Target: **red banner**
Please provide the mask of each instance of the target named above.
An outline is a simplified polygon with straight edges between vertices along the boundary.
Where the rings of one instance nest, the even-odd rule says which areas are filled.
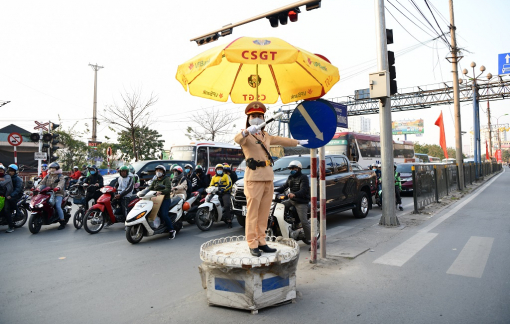
[[[486,160],[490,160],[489,152],[487,140],[486,142]]]
[[[443,119],[443,115],[441,110],[441,113],[438,119],[436,120],[435,125],[440,127],[440,145],[443,150],[445,158],[448,159],[448,156],[446,143],[444,126]]]
[[[499,148],[498,151],[497,149],[495,153],[495,157],[497,161],[498,162],[502,162],[502,152]]]

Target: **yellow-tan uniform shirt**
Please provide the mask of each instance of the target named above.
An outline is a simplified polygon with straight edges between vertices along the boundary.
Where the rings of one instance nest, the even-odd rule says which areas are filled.
[[[246,159],[252,158],[257,161],[265,161],[270,159],[261,145],[256,143],[258,139],[263,142],[268,151],[270,150],[270,145],[280,145],[286,147],[294,147],[298,145],[298,140],[276,136],[272,136],[263,131],[263,134],[251,136],[249,133],[245,138],[241,132],[235,136],[235,142],[242,146]],[[272,169],[269,165],[265,167],[257,167],[256,171],[247,167],[245,171],[244,180],[247,181],[274,181],[274,174]]]

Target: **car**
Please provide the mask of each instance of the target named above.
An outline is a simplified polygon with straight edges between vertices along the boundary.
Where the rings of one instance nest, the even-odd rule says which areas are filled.
[[[413,164],[411,163],[404,163],[402,164],[397,164],[397,168],[396,171],[400,173],[401,183],[403,193],[404,192],[412,192],[413,190],[412,168]]]
[[[326,155],[326,194],[327,198],[326,207],[328,212],[339,212],[347,210],[352,210],[356,218],[365,218],[372,207],[372,196],[376,189],[376,174],[371,170],[353,170],[352,166],[345,155]],[[291,161],[297,160],[301,162],[303,166],[302,173],[310,177],[310,155],[294,155],[280,158],[273,166],[274,178],[274,187],[277,188],[284,185],[290,173],[287,167]],[[246,197],[244,194],[244,178],[236,182],[232,189],[232,211],[237,218],[240,225],[244,226],[245,222],[246,206]]]

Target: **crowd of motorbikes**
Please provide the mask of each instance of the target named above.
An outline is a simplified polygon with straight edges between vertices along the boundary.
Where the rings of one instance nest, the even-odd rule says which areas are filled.
[[[157,192],[146,189],[142,190],[137,189],[129,198],[126,214],[121,211],[120,200],[115,199],[116,189],[113,185],[107,185],[101,188],[90,186],[84,182],[86,177],[82,177],[67,190],[62,200],[62,207],[66,224],[73,218],[73,224],[76,229],[84,228],[87,233],[94,234],[99,233],[104,227],[119,223],[124,223],[127,241],[133,244],[140,242],[144,236],[152,236],[169,232],[165,224],[159,217],[158,212],[159,206],[154,202]],[[169,214],[173,222],[174,229],[178,232],[183,228],[183,222],[196,225],[201,231],[208,231],[215,222],[226,222],[224,210],[219,194],[218,187],[207,187],[203,195],[198,192],[193,192],[187,199],[182,195],[176,195],[171,198]],[[55,201],[54,190],[48,187],[39,191],[38,186],[41,179],[37,177],[25,184],[25,192],[17,205],[17,209],[13,219],[15,228],[20,228],[28,221],[28,228],[32,234],[37,234],[43,225],[58,223],[59,219],[54,205]],[[289,198],[286,194],[275,194],[268,221],[267,235],[272,236],[281,236],[303,241],[310,244],[306,239],[297,213],[292,207],[286,210],[282,203]],[[101,191],[101,196],[89,207],[85,198],[88,192],[97,190]],[[79,208],[71,215],[72,204]],[[0,225],[6,225],[4,219],[0,218]]]

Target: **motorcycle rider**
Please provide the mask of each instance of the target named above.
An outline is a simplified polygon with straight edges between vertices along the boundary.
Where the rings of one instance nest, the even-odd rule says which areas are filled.
[[[184,176],[182,167],[178,165],[173,168],[173,178],[171,182],[172,184],[172,197],[179,194],[183,195],[184,200],[188,199],[187,198],[187,178]]]
[[[396,171],[397,167],[398,166],[394,165],[394,169],[395,175],[394,173],[395,181],[395,192],[396,202],[400,211],[403,211],[403,209],[401,197],[400,193],[402,189],[401,184],[401,182],[400,173]]]
[[[172,183],[169,178],[166,174],[166,168],[162,165],[158,165],[155,169],[156,174],[157,178],[152,182],[149,188],[149,191],[157,190],[157,195],[164,195],[164,198],[161,204],[160,211],[161,218],[165,223],[169,232],[169,239],[174,239],[176,234],[175,230],[174,230],[172,221],[169,216],[169,210],[171,202],[170,194],[172,190]],[[161,184],[166,188],[162,189],[157,189]]]
[[[42,180],[43,179],[47,176],[48,172],[47,171],[48,165],[46,164],[42,164],[41,168],[41,172],[40,176]]]
[[[237,174],[231,170],[231,166],[226,163],[224,163],[224,172],[230,177],[232,185],[236,183],[238,179]]]
[[[230,194],[232,187],[232,183],[229,176],[224,173],[224,166],[221,164],[217,164],[215,168],[215,175],[211,178],[210,186],[215,186],[219,188],[218,195],[219,199],[222,203],[224,208],[225,218],[228,228],[232,228],[232,219],[230,210],[231,204]]]
[[[275,191],[281,193],[290,188],[290,193],[288,196],[290,199],[283,202],[287,211],[292,206],[294,206],[296,210],[304,230],[305,236],[309,242],[311,239],[311,227],[307,217],[308,203],[310,200],[310,186],[308,176],[302,174],[302,166],[301,162],[294,160],[289,163],[288,168],[290,171],[290,175],[284,185],[276,189]]]
[[[88,174],[87,178],[83,181],[89,185],[87,189],[86,198],[85,196],[87,209],[90,200],[94,199],[95,202],[103,194],[99,190],[104,186],[104,182],[103,178],[99,173],[97,168],[94,164],[88,167],[89,176]]]
[[[133,166],[129,165],[129,167],[128,165],[129,171],[133,177],[134,185],[134,189],[138,189],[140,186],[140,180],[138,174],[137,175]]]
[[[13,232],[14,225],[12,219],[12,214],[9,208],[9,205],[7,201],[7,197],[9,197],[13,191],[13,187],[12,180],[9,174],[6,173],[6,168],[0,163],[0,196],[5,198],[3,207],[0,211],[0,216],[4,216],[7,220],[8,225],[8,229],[5,233],[9,233]]]
[[[73,168],[73,172],[70,176],[71,179],[73,179],[69,181],[69,184],[68,188],[77,183],[81,176],[81,172],[79,170],[78,166],[74,166]]]
[[[16,214],[17,210],[17,204],[19,200],[23,194],[23,188],[22,179],[17,175],[18,167],[14,164],[8,165],[8,173],[11,178],[13,189],[10,195],[6,197],[6,201],[8,204],[8,210],[11,215],[12,220],[12,213]],[[10,233],[14,231],[14,228],[9,225],[9,227],[6,233]]]
[[[124,219],[126,219],[127,213],[127,207],[134,188],[134,183],[133,176],[129,173],[129,169],[126,165],[119,168],[119,175],[118,180],[115,186],[117,193],[114,198],[121,201],[120,202]]]
[[[208,183],[202,167],[201,165],[197,165],[191,177],[192,191],[193,192],[198,192],[201,196],[207,187]]]
[[[64,229],[66,224],[64,220],[64,214],[62,208],[62,202],[65,191],[65,179],[62,175],[62,170],[57,162],[54,162],[49,165],[48,175],[43,179],[39,185],[39,190],[49,187],[53,189],[58,189],[54,192],[55,198],[55,204],[54,206],[57,212],[59,219],[60,227],[59,225],[58,230]]]

